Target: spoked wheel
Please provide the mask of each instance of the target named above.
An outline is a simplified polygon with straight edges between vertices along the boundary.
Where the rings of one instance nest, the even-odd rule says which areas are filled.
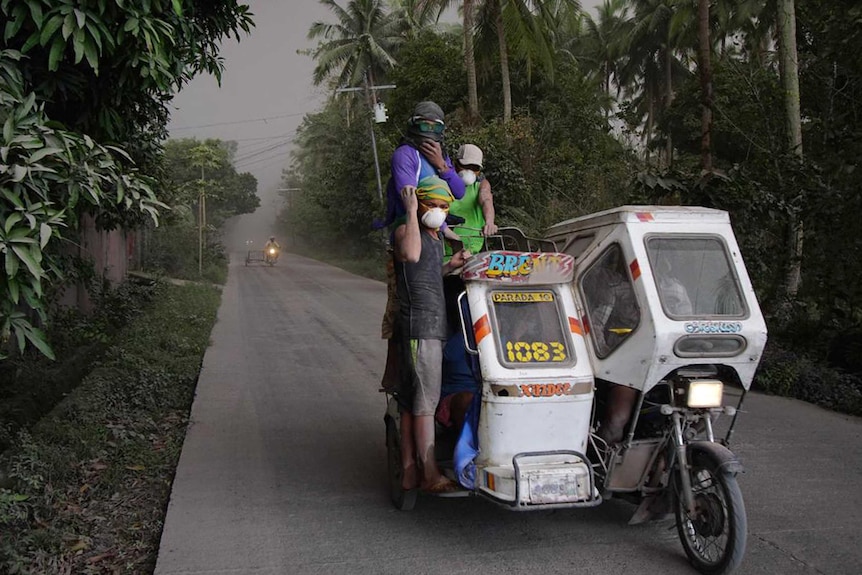
[[[387,418],[386,423],[387,462],[389,483],[390,497],[394,506],[398,509],[404,511],[409,511],[413,509],[415,505],[417,497],[417,490],[404,490],[402,486],[402,478],[403,472],[401,459],[400,442],[400,438],[395,423]]]
[[[689,516],[682,497],[677,495],[675,505],[675,511],[677,530],[686,554],[696,569],[705,574],[713,575],[730,573],[739,566],[745,553],[747,533],[747,521],[742,494],[735,477],[731,474],[719,470],[719,466],[713,458],[701,453],[693,456],[690,475],[695,504],[695,513]]]

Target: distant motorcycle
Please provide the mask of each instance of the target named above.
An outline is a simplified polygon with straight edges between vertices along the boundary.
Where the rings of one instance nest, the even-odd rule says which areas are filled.
[[[265,250],[264,262],[273,267],[277,261],[279,257],[279,250],[274,247],[270,247]]]

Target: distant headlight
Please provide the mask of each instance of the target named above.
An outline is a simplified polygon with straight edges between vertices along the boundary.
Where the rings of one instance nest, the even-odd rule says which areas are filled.
[[[276,250],[273,248],[272,247],[269,251],[269,253],[274,255]]]
[[[690,383],[687,395],[687,406],[693,408],[703,408],[720,407],[722,403],[723,393],[723,385],[721,381],[709,380],[698,380]]]

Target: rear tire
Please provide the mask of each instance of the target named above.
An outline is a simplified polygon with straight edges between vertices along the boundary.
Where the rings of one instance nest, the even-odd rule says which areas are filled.
[[[721,469],[719,464],[711,457],[703,453],[695,453],[692,458],[690,473],[693,494],[695,499],[696,513],[690,518],[680,493],[678,475],[676,481],[675,513],[677,530],[685,552],[694,567],[702,573],[709,575],[723,575],[733,572],[741,563],[746,550],[747,530],[747,518],[742,494],[735,476]]]
[[[400,437],[395,424],[391,419],[386,418],[386,427],[387,465],[388,470],[389,488],[390,498],[394,506],[401,511],[410,511],[414,508],[417,497],[417,490],[404,490],[402,486],[402,469],[400,445]]]

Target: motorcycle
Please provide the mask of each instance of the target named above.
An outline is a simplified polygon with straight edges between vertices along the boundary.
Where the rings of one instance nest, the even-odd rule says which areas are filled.
[[[516,511],[595,506],[611,496],[637,504],[631,523],[672,516],[686,556],[698,571],[708,574],[730,573],[740,565],[746,551],[747,517],[737,475],[744,469],[729,447],[737,418],[766,343],[766,327],[726,212],[696,207],[625,206],[553,225],[544,241],[526,238],[516,230],[503,230],[496,240],[502,249],[483,252],[470,258],[460,273],[465,287],[458,299],[463,343],[476,362],[479,390],[451,451],[440,455],[441,465],[465,488],[464,495],[476,495]],[[401,489],[398,394],[389,393],[385,416],[391,497],[395,506],[406,511],[415,505],[416,493]],[[621,437],[609,437],[608,413],[624,417]],[[614,405],[616,396],[629,396],[631,402]]]
[[[639,504],[632,523],[672,510],[683,549],[693,565],[703,573],[731,573],[741,562],[746,548],[747,518],[737,476],[744,468],[728,446],[747,390],[750,386],[767,340],[766,326],[726,212],[698,207],[627,206],[559,223],[551,228],[547,237],[562,246],[562,251],[574,257],[577,269],[573,286],[578,297],[597,386],[625,386],[633,391],[635,399],[623,441],[608,443],[601,432],[601,414],[592,422],[591,455],[604,495],[626,497]],[[607,314],[608,292],[614,292],[616,303],[631,309]],[[727,423],[723,438],[717,439],[718,423]]]
[[[265,249],[264,258],[265,263],[273,267],[277,262],[279,255],[279,250],[274,247],[269,247]]]

